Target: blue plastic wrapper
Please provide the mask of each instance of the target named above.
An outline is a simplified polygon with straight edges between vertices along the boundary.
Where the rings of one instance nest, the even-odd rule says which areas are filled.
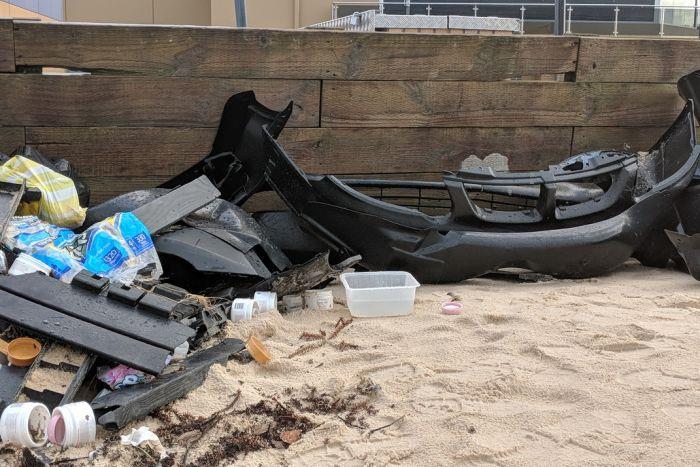
[[[153,242],[147,229],[139,219],[131,212],[117,214],[93,225],[66,245],[65,248],[76,257],[81,258],[82,265],[90,271],[103,277],[126,284],[131,284],[139,271],[147,269],[149,278],[156,279],[163,273]]]
[[[68,229],[55,226],[45,222],[34,216],[19,216],[11,219],[6,230],[3,243],[8,249],[12,250],[16,248],[26,253],[31,253],[35,250],[50,245],[61,248],[75,237],[75,233]]]
[[[131,284],[139,273],[146,275],[146,279],[157,279],[162,273],[162,268],[148,230],[138,218],[131,212],[117,214],[93,225],[78,236],[70,230],[50,225],[33,216],[13,218],[2,242],[10,249],[17,248],[50,266],[55,277],[69,284],[75,275],[84,268],[93,273],[127,285]]]

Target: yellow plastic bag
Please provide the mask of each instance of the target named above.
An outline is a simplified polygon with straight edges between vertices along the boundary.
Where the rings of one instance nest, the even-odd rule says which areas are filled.
[[[51,224],[72,229],[81,226],[85,219],[86,210],[80,206],[77,191],[71,179],[40,164],[22,156],[15,156],[0,167],[0,181],[15,183],[21,183],[24,179],[28,188],[35,188],[40,190],[42,195],[40,201],[28,203],[21,203],[16,215],[34,215]]]

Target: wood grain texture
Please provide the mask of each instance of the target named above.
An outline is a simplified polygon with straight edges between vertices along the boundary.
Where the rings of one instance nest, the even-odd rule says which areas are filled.
[[[8,154],[14,150],[18,146],[25,144],[25,131],[23,127],[6,127],[0,126],[0,152]]]
[[[13,30],[13,25],[12,20],[0,19],[0,72],[8,72],[10,73],[15,71],[15,66]]]
[[[207,155],[211,148],[216,132],[216,128],[175,128],[93,127],[26,127],[27,143],[35,147],[45,154],[54,157],[64,157],[72,162],[82,177],[99,177],[120,175],[124,177],[142,177],[146,175],[160,177],[164,180],[178,174]]]
[[[519,170],[542,168],[568,157],[572,133],[571,127],[524,127],[519,128],[344,128],[294,129],[285,130],[280,137],[280,142],[288,153],[303,170],[313,173],[354,174],[387,174],[425,172],[439,172],[443,170],[457,170],[464,159],[472,155],[482,158],[492,153],[499,153],[509,158],[510,169]]]
[[[581,38],[578,66],[576,76],[577,81],[617,82],[632,83],[674,83],[682,76],[700,67],[700,43],[697,39],[677,40],[642,39],[615,39]]]
[[[402,128],[398,129],[354,128],[286,128],[279,139],[284,147],[303,170],[313,173],[332,173],[339,174],[436,172],[457,168],[464,159],[471,155],[482,158],[495,151],[508,157],[512,169],[535,169],[560,160],[568,155],[572,131],[570,127],[534,127],[530,128]],[[27,142],[47,155],[68,158],[83,177],[141,177],[145,175],[167,178],[176,175],[208,154],[215,135],[216,129],[194,128],[45,127],[27,127]]]
[[[66,67],[101,73],[134,73],[155,75],[239,78],[332,79],[401,79],[498,80],[526,75],[557,74],[575,71],[579,38],[570,37],[512,37],[371,33],[315,31],[290,31],[246,29],[66,24],[15,22],[16,61],[20,65]]]
[[[575,127],[572,143],[572,151],[574,154],[591,150],[602,149],[611,149],[637,151],[647,151],[663,134],[667,128],[661,127]]]
[[[239,80],[191,78],[77,76],[50,76],[26,74],[0,75],[0,94],[3,98],[5,108],[12,110],[0,113],[0,125],[53,126],[150,126],[217,127],[226,101],[232,94],[253,89],[259,100],[271,108],[283,109],[291,99],[295,101],[294,112],[289,122],[289,126],[318,126],[320,81],[282,80]]]
[[[433,127],[486,126],[507,127],[530,126],[666,126],[673,122],[683,105],[674,85],[662,84],[584,83],[560,82],[510,82],[488,83],[469,82],[403,81],[330,81],[323,84],[321,127]]]

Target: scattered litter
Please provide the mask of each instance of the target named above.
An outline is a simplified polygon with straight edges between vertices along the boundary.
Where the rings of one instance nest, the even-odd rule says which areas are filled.
[[[254,336],[250,336],[246,343],[246,347],[251,355],[258,363],[263,365],[268,363],[272,359],[271,355],[267,349],[258,338]]]
[[[6,443],[15,443],[27,447],[34,448],[43,446],[47,441],[47,429],[50,418],[50,414],[48,408],[43,404],[31,402],[25,403],[15,403],[10,405],[4,410],[0,419],[0,439]]]
[[[7,274],[17,276],[39,272],[46,275],[50,275],[52,270],[50,266],[26,253],[20,253],[14,261]]]
[[[142,426],[137,429],[132,429],[130,434],[121,436],[121,444],[124,445],[139,446],[143,443],[153,443],[159,445],[161,444],[159,437],[154,433],[146,426]]]
[[[341,274],[340,279],[346,291],[347,305],[352,316],[359,317],[383,317],[409,315],[412,311],[414,304],[416,288],[420,286],[418,282],[409,272],[358,272]]]
[[[442,313],[446,315],[458,315],[462,313],[463,305],[461,302],[453,301],[451,302],[447,302],[442,305]]]
[[[78,402],[56,407],[53,411],[52,416],[48,428],[48,438],[51,443],[64,447],[73,446],[78,446],[93,442],[96,436],[96,423],[95,416],[91,407],[87,402]]]
[[[240,298],[234,300],[231,306],[231,321],[235,322],[252,319],[253,315],[260,312],[259,305],[254,299],[246,299]]]
[[[26,157],[18,155],[13,157],[0,167],[0,181],[15,183],[21,183],[26,182],[26,187],[39,189],[42,193],[39,201],[28,203],[20,203],[18,210],[19,215],[35,215],[48,222],[63,227],[72,228],[81,227],[85,218],[85,209],[81,207],[77,191],[73,180],[49,168]]]
[[[27,367],[31,365],[42,350],[41,343],[34,339],[26,337],[21,337],[8,342],[0,339],[0,353],[6,355],[10,364],[17,367]]]
[[[285,311],[288,313],[302,310],[304,305],[302,295],[285,295],[282,300],[284,305]]]
[[[149,382],[153,380],[152,375],[147,375],[141,371],[130,368],[125,365],[121,364],[113,368],[105,367],[98,367],[96,378],[106,384],[110,389],[115,390],[122,389],[126,387]]]
[[[254,300],[258,305],[261,313],[276,310],[278,301],[277,294],[278,293],[272,292],[257,291],[254,295]]]
[[[324,289],[322,290],[308,290],[304,292],[304,301],[307,309],[311,310],[332,311],[334,307],[333,294],[331,289]]]

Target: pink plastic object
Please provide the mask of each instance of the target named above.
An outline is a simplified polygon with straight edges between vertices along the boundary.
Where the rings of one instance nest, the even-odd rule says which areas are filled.
[[[57,424],[61,418],[60,415],[54,415],[51,419],[49,423],[47,433],[49,442],[55,445],[59,445],[59,442],[57,440],[57,434],[58,434],[58,438],[63,439],[64,433],[56,433]]]
[[[447,302],[442,305],[442,313],[448,315],[458,315],[462,313],[462,309],[463,307],[462,303],[453,301],[454,302]]]

